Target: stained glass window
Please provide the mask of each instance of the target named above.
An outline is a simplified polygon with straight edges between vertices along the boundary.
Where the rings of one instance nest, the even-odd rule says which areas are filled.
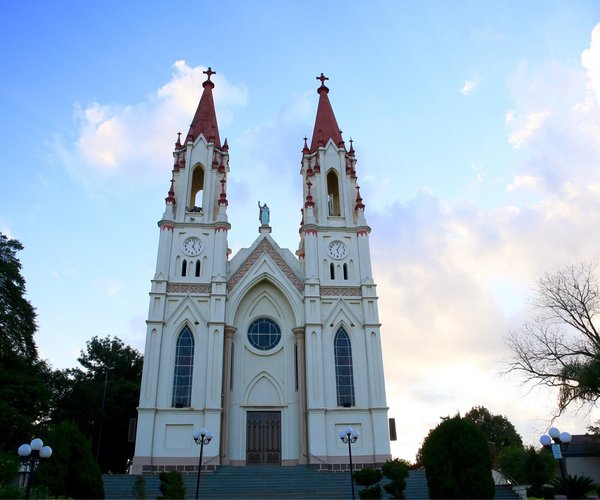
[[[337,396],[337,404],[344,407],[355,406],[355,401],[353,375],[352,352],[350,338],[344,329],[340,328],[334,338],[334,348]]]
[[[191,407],[191,396],[194,352],[194,339],[191,330],[186,326],[181,332],[177,340],[174,371],[172,406],[178,408],[187,407]]]

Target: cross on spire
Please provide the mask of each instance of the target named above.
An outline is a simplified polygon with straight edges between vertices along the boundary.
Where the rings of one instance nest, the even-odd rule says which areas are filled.
[[[207,71],[203,71],[203,73],[207,75],[207,81],[211,81],[210,79],[211,75],[216,74],[216,72],[212,71],[211,67],[208,67]]]
[[[321,86],[325,86],[324,83],[327,80],[329,80],[329,78],[324,76],[325,75],[321,72],[320,76],[319,76],[315,78],[321,81]]]

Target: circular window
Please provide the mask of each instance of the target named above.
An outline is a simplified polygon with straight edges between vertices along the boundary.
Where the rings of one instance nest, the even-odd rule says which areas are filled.
[[[265,351],[274,348],[279,342],[281,338],[281,331],[278,325],[273,321],[267,318],[260,318],[260,319],[253,321],[248,328],[248,339],[251,345],[257,349]]]

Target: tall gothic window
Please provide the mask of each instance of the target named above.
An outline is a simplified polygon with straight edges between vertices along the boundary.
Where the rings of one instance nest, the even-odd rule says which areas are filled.
[[[172,407],[178,408],[191,407],[191,397],[193,366],[194,350],[194,339],[191,330],[186,325],[181,332],[178,338],[176,346],[173,386]]]
[[[338,406],[348,407],[355,406],[354,384],[353,375],[352,352],[350,338],[344,329],[340,328],[336,334],[334,340],[334,348],[335,364],[336,380],[337,402]]]

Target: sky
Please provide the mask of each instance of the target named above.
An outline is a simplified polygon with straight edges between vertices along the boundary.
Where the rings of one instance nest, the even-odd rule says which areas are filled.
[[[231,170],[228,183],[229,247],[235,252],[250,245],[258,235],[257,201],[269,203],[273,236],[280,246],[296,251],[302,199],[299,167],[304,136],[312,133],[318,97],[316,75],[328,75],[329,98],[346,141],[352,137],[358,161],[356,167],[369,226],[374,277],[378,290],[389,416],[395,418],[399,435],[392,454],[412,461],[427,432],[445,417],[481,405],[513,422],[527,444],[533,444],[549,426],[556,408],[556,394],[522,385],[520,377],[502,375],[501,368],[510,355],[503,339],[531,316],[530,296],[537,276],[573,263],[597,261],[600,236],[600,4],[596,1],[330,1],[115,2],[21,1],[4,4],[0,18],[0,111],[1,178],[0,183],[0,232],[21,241],[26,248],[19,254],[30,300],[38,313],[37,342],[41,355],[56,368],[76,367],[78,354],[92,336],[114,335],[143,352],[150,281],[154,273],[160,220],[171,176],[173,146],[179,131],[186,134],[201,93],[202,71],[211,65],[221,140],[229,138]],[[554,423],[576,435],[600,417],[600,409],[567,413]]]

